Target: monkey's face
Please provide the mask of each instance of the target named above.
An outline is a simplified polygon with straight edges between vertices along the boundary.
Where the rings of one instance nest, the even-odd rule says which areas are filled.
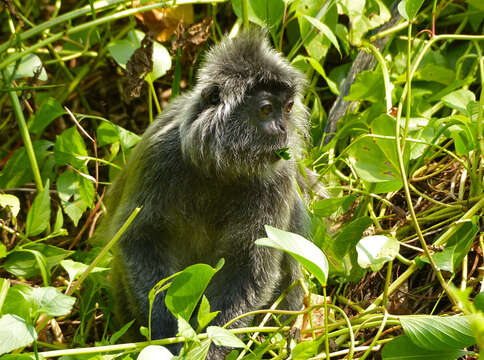
[[[272,153],[285,147],[288,145],[291,117],[294,104],[294,96],[290,90],[282,88],[259,88],[250,92],[246,100],[242,105],[248,112],[248,131],[254,132],[255,142],[260,144],[266,148],[267,152]],[[277,156],[273,158],[276,160]]]
[[[213,176],[229,178],[251,176],[266,175],[287,160],[282,159],[275,153],[287,147],[292,155],[300,152],[302,141],[301,137],[305,132],[307,117],[296,95],[296,91],[286,86],[266,82],[247,91],[240,102],[236,102],[224,94],[224,90],[215,85],[202,90],[197,114],[192,120],[182,131],[182,145],[184,152],[196,166],[202,169],[204,173]]]

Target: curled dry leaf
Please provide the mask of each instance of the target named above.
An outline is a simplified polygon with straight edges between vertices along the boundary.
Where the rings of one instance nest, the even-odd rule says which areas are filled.
[[[176,32],[177,28],[181,22],[187,25],[193,24],[194,20],[194,12],[192,3],[186,5],[182,5],[172,8],[161,8],[137,14],[134,16],[143,23],[154,35],[154,39],[160,42],[167,42]],[[134,4],[135,7],[140,5],[140,1],[135,1]]]

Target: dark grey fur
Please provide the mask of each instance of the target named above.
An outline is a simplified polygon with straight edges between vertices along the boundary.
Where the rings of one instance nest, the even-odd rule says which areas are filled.
[[[303,187],[296,160],[301,156],[307,124],[307,114],[301,102],[301,92],[305,83],[304,76],[268,45],[265,35],[258,32],[249,32],[232,40],[225,39],[207,54],[194,89],[172,102],[157,121],[148,128],[123,170],[110,189],[107,202],[108,213],[101,229],[104,238],[110,239],[136,206],[143,206],[142,211],[119,241],[114,253],[113,284],[119,320],[123,323],[135,318],[138,324],[147,325],[148,313],[148,292],[159,280],[196,263],[207,263],[214,266],[221,257],[225,258],[225,265],[210,283],[206,293],[213,310],[222,310],[214,322],[220,325],[241,314],[268,306],[286,287],[300,276],[299,266],[281,251],[253,245],[255,240],[265,236],[265,224],[306,235],[308,222],[305,206],[296,187]],[[251,117],[253,88],[262,88],[269,91],[276,87],[294,95],[294,106],[287,120],[287,136],[272,141],[265,138]],[[158,295],[152,315],[153,338],[176,336],[176,321],[164,305],[163,295]],[[293,309],[302,307],[301,291],[292,291],[284,307]],[[292,159],[278,161],[273,151],[285,146],[289,146]],[[214,104],[203,95],[212,88],[218,89],[220,101]],[[208,359],[221,359],[227,350],[211,347]],[[237,327],[246,325],[249,319],[238,322]]]

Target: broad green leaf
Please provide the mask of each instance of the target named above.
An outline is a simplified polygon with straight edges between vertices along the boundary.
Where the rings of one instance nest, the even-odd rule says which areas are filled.
[[[27,215],[26,226],[26,236],[30,237],[38,235],[43,232],[47,228],[49,224],[51,211],[49,181],[47,181],[44,188],[41,192],[37,194],[29,211]]]
[[[31,169],[29,160],[24,146],[15,151],[11,158],[7,161],[0,174],[0,188],[7,189],[18,187],[34,180],[34,177]],[[52,142],[45,140],[38,140],[33,142],[34,152],[40,168],[44,164],[49,153],[49,149],[53,144]]]
[[[100,147],[105,145],[114,143],[119,141],[124,150],[131,148],[138,143],[141,137],[132,132],[127,130],[108,121],[104,121],[97,127],[97,137]]]
[[[204,294],[200,303],[200,304],[197,316],[198,323],[198,327],[197,331],[199,331],[199,332],[205,328],[220,312],[221,311],[210,312],[210,305],[208,300]]]
[[[209,326],[207,329],[208,336],[216,345],[237,348],[244,348],[246,347],[245,343],[240,340],[237,336],[233,334],[228,330],[224,328],[216,326]]]
[[[407,20],[412,20],[416,17],[418,12],[423,4],[424,0],[405,0],[405,8],[407,16],[408,16]]]
[[[401,336],[394,339],[385,345],[382,351],[382,359],[385,360],[456,360],[470,353],[470,352],[457,349],[436,349],[435,351],[421,348],[415,345],[408,336]]]
[[[39,313],[45,314],[53,316],[60,316],[68,314],[71,310],[76,300],[74,297],[68,296],[61,293],[54,287],[43,287],[39,288],[33,288],[31,295],[33,300],[37,305]]]
[[[329,38],[321,33],[314,31],[314,27],[305,16],[309,16],[324,24],[334,33],[336,28],[338,16],[337,8],[335,2],[330,1],[323,3],[319,0],[301,0],[296,2],[296,17],[298,21],[300,33],[300,37],[304,42],[303,44],[309,56],[319,63],[326,55],[331,45]]]
[[[349,160],[359,177],[365,181],[372,183],[381,183],[385,182],[393,184],[393,190],[397,190],[401,188],[401,178],[399,169],[389,156],[392,150],[391,147],[392,141],[388,140],[378,142],[368,135],[359,139],[352,144],[348,152]]]
[[[34,114],[30,120],[29,125],[29,129],[31,133],[35,134],[39,134],[54,120],[65,113],[66,113],[62,106],[55,98],[49,97],[42,103],[38,111]]]
[[[24,250],[19,250],[11,252],[7,257],[6,261],[1,267],[17,277],[22,277],[29,278],[33,276],[38,275],[40,271],[36,259],[32,253],[25,250],[32,250],[37,251],[45,257],[49,271],[54,266],[59,264],[59,262],[74,252],[70,251],[67,251],[61,248],[40,243],[36,244],[30,244],[24,247]]]
[[[268,238],[257,239],[255,242],[258,245],[270,247],[282,250],[286,252],[292,256],[310,272],[314,275],[323,286],[326,285],[328,274],[328,263],[325,255],[318,247],[311,242],[300,235],[285,231],[266,225],[265,228]]]
[[[313,357],[319,353],[319,348],[323,340],[315,340],[313,341],[303,341],[297,344],[291,351],[291,359],[296,360],[306,360]]]
[[[341,51],[340,50],[338,41],[336,37],[329,27],[320,21],[310,16],[306,15],[303,16],[317,29],[329,39],[329,40],[341,55]]]
[[[344,256],[354,249],[356,245],[360,240],[364,231],[371,225],[371,219],[367,216],[362,216],[344,225],[332,240],[331,244],[328,244],[329,250],[338,260],[342,260]]]
[[[344,213],[348,210],[350,205],[358,198],[352,195],[345,195],[347,196],[330,198],[317,201],[312,205],[312,210],[316,216],[324,217],[328,217],[334,214],[335,212],[340,211]]]
[[[275,28],[280,22],[283,16],[284,10],[284,5],[283,0],[267,0],[263,1],[257,0],[248,0],[248,15],[249,21],[266,28],[271,31],[271,28]],[[234,12],[239,18],[242,18],[242,4],[241,0],[233,0],[232,4]]]
[[[156,345],[148,345],[140,352],[137,358],[137,360],[168,360],[173,359],[174,355],[166,348],[162,346]]]
[[[15,218],[18,214],[20,209],[20,202],[18,198],[16,196],[8,194],[0,194],[0,207],[4,208],[8,208],[8,209],[12,214]]]
[[[468,105],[476,100],[474,93],[466,89],[460,89],[453,92],[443,97],[442,100],[447,106],[460,112],[464,114],[467,114]]]
[[[428,63],[423,66],[419,68],[415,75],[415,79],[420,80],[439,83],[445,85],[451,85],[455,80],[455,72],[447,67],[446,66],[430,63]]]
[[[450,316],[446,317],[440,316],[401,316],[399,318],[406,335],[410,338],[413,343],[418,346],[425,349],[434,351],[443,350],[454,350],[470,346],[475,344],[476,340],[473,335],[468,318],[464,316]]]
[[[92,207],[94,202],[95,190],[92,182],[71,169],[68,169],[59,176],[56,183],[57,188],[62,207],[65,213],[66,213],[76,226],[79,220],[88,207]]]
[[[380,70],[372,70],[374,71],[366,70],[368,71],[363,71],[357,74],[354,82],[351,86],[349,94],[343,100],[350,101],[357,101],[366,100],[371,102],[378,103],[382,101],[385,97],[385,91],[383,78]]]
[[[443,251],[435,253],[432,256],[438,268],[448,271],[453,273],[460,265],[463,259],[467,254],[473,242],[478,231],[478,227],[474,223],[468,222],[462,225],[451,237],[447,242]],[[429,264],[429,259],[425,256],[420,256],[421,260]]]
[[[26,324],[25,320],[15,315],[7,314],[0,318],[0,355],[7,353],[19,348],[27,346],[37,339],[37,335],[34,326]]]
[[[7,66],[6,73],[7,71],[7,79],[14,73],[13,79],[17,79],[27,77],[33,77],[38,73],[38,79],[44,81],[48,79],[46,71],[39,57],[33,53],[29,53],[22,57],[19,63],[13,63]]]
[[[474,297],[474,299],[473,303],[476,309],[484,313],[484,291],[479,293]]]
[[[136,49],[140,47],[142,39],[146,36],[142,31],[136,30],[129,32],[127,38],[110,42],[107,47],[109,52],[116,62],[125,70],[126,65]],[[171,58],[165,47],[155,40],[153,43],[153,53],[152,57],[153,63],[153,69],[151,73],[151,80],[155,80],[164,75],[171,67]]]
[[[367,14],[365,6],[366,0],[341,0],[337,2],[341,7],[344,13],[349,17],[351,25],[350,32],[350,42],[355,45],[360,45],[363,37],[368,31],[386,23],[391,17],[391,13],[385,5],[383,1],[379,0],[373,0],[378,9],[379,10],[373,9]]]
[[[188,348],[189,349],[183,348],[181,354],[180,352],[179,358],[180,360],[184,359],[195,360],[205,360],[207,356],[208,351],[212,342],[210,339],[206,339],[202,341],[201,340],[200,344],[195,343],[189,344],[192,345]]]
[[[399,243],[395,238],[382,235],[374,235],[372,236],[368,236],[361,239],[356,246],[356,248],[358,255],[358,264],[363,268],[370,268],[375,272],[380,270],[386,262],[393,260],[399,251]]]
[[[54,157],[58,165],[71,165],[77,169],[87,172],[87,168],[85,165],[85,161],[78,158],[87,156],[88,154],[85,143],[75,126],[63,131],[61,135],[56,136],[56,141],[54,147]]]
[[[177,336],[179,336],[183,337],[187,340],[198,343],[201,341],[197,338],[197,334],[195,331],[191,326],[188,321],[182,318],[183,317],[178,317],[177,320],[177,325],[178,329]]]
[[[169,311],[176,317],[181,317],[187,321],[189,321],[193,312],[197,306],[200,299],[212,277],[220,269],[224,262],[221,262],[222,265],[218,264],[216,268],[212,268],[211,266],[204,264],[198,264],[192,265],[183,270],[180,274],[176,276],[171,285],[168,289],[165,298],[165,303]]]
[[[66,260],[61,260],[60,265],[67,271],[69,278],[69,282],[71,283],[79,276],[88,268],[88,265],[68,259]],[[110,269],[106,268],[99,267],[95,267],[89,272],[91,273],[108,271]]]

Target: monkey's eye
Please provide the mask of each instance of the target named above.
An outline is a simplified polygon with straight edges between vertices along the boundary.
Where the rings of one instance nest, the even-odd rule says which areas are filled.
[[[295,102],[291,101],[287,104],[286,103],[285,109],[286,113],[290,113],[292,110],[294,103]]]
[[[265,115],[270,115],[272,113],[273,109],[273,108],[271,104],[264,104],[266,105],[261,106],[261,112]]]

